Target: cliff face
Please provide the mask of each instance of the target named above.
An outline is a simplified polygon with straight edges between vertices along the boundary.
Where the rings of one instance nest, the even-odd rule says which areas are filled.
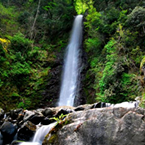
[[[61,128],[51,132],[48,137],[46,137],[43,143],[43,145],[144,145],[145,143],[145,110],[140,108],[135,109],[117,108],[100,108],[98,109],[90,109],[88,110],[71,113],[68,117],[69,123],[67,121],[67,125],[65,125]]]

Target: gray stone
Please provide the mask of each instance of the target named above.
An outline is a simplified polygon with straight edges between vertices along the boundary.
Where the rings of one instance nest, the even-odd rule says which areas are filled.
[[[36,125],[32,123],[29,121],[28,121],[24,123],[18,131],[17,135],[17,139],[23,141],[30,141],[34,135],[36,131]]]
[[[134,108],[129,109],[125,108],[113,108],[110,107],[106,108],[91,109],[84,111],[74,112],[69,115],[68,114],[69,123],[56,131],[49,134],[49,137],[45,138],[43,145],[145,145],[145,110],[140,108]]]
[[[0,128],[1,133],[3,140],[3,144],[11,143],[11,142],[13,139],[17,131],[17,126],[13,124],[10,122],[4,122],[2,126]]]

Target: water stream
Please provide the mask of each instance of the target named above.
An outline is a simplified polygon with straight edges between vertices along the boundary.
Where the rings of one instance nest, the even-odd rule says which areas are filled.
[[[45,137],[49,132],[56,124],[56,122],[53,123],[49,124],[51,125],[44,125],[39,128],[36,132],[32,141],[33,142],[24,142],[19,144],[22,145],[41,145]]]
[[[61,87],[59,99],[58,105],[61,106],[73,106],[74,104],[74,100],[76,95],[77,83],[79,83],[78,80],[79,70],[78,65],[79,67],[79,57],[80,49],[82,42],[82,22],[83,16],[81,15],[77,15],[74,21],[74,22],[71,36],[70,41],[67,47],[67,49],[64,66],[63,71],[63,73]]]

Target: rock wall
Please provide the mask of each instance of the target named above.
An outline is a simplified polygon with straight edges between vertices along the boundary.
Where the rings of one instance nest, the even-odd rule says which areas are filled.
[[[62,52],[56,53],[56,58],[54,62],[53,63],[51,62],[47,65],[51,67],[50,73],[48,75],[45,82],[45,87],[42,94],[43,98],[41,101],[40,105],[37,107],[45,108],[47,106],[52,107],[57,106],[58,100],[59,100],[59,96],[61,81],[62,68],[63,66],[64,52],[65,48],[62,48],[61,51]]]

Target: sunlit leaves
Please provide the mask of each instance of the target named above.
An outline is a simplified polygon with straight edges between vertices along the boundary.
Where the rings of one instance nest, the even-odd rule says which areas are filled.
[[[57,5],[58,4],[54,2],[50,2],[47,4],[48,5],[43,8],[48,11],[50,9],[52,9],[56,7]]]
[[[77,14],[84,14],[87,9],[92,9],[93,1],[91,0],[75,0],[75,7]]]
[[[7,52],[7,49],[10,44],[10,41],[6,39],[0,38],[0,42],[2,45],[3,49]]]

